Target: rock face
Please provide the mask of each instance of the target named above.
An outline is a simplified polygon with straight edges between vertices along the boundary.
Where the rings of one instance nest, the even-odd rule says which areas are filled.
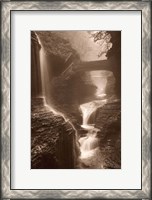
[[[113,59],[113,73],[116,81],[115,84],[115,92],[118,97],[121,98],[121,31],[111,31],[109,32],[111,35],[111,41],[113,45],[113,46],[107,54],[108,59],[113,58],[112,61]]]
[[[120,102],[115,102],[117,103],[111,103],[107,104],[101,108],[99,108],[96,114],[96,118],[95,123],[98,128],[100,128],[101,132],[98,133],[98,137],[100,138],[100,148],[102,153],[101,154],[104,159],[103,166],[103,168],[107,169],[108,168],[114,169],[117,168],[121,168],[121,108]]]
[[[72,48],[72,47],[69,41],[63,37],[61,35],[62,32],[60,31],[36,31],[36,33],[40,39],[45,50],[46,54],[51,55],[57,56],[64,60],[66,60],[69,56],[69,55],[73,54],[74,58],[78,58],[78,55],[76,50]]]
[[[69,122],[65,122],[64,118],[60,116],[56,115],[53,114],[53,112],[46,110],[44,106],[43,105],[43,99],[39,98],[36,98],[32,99],[32,123],[31,121],[32,126],[31,133],[31,168],[34,169],[62,169],[64,168],[69,169],[74,169],[77,163],[77,159],[79,152],[78,148],[76,144],[76,138],[75,131]]]

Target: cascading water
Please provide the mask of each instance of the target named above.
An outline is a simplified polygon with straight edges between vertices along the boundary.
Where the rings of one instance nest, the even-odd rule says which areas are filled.
[[[87,136],[83,137],[79,139],[80,147],[81,154],[80,158],[83,159],[88,158],[93,156],[95,152],[99,142],[97,136],[96,138],[97,132],[100,130],[96,128],[91,129],[93,130],[89,130]]]
[[[46,106],[46,100],[49,93],[49,87],[48,89],[49,83],[49,78],[50,80],[49,76],[47,62],[46,56],[43,46],[40,41],[38,36],[38,40],[40,44],[41,48],[39,52],[40,60],[41,75],[42,89],[42,94],[44,98],[44,103]]]
[[[98,108],[106,104],[107,100],[106,99],[104,100],[98,100],[94,101],[84,104],[81,105],[80,108],[82,112],[83,118],[83,124],[80,126],[84,129],[88,131],[85,137],[81,137],[79,140],[80,146],[80,153],[81,151],[80,159],[82,162],[83,163],[88,166],[91,167],[94,165],[98,165],[96,158],[98,158],[97,153],[99,153],[100,152],[99,147],[99,138],[97,137],[97,133],[101,130],[97,128],[95,128],[94,124],[88,124],[89,119],[92,113],[96,111],[97,109]],[[93,160],[94,157],[94,162]]]
[[[81,126],[82,128],[86,129],[90,129],[94,128],[94,125],[92,125],[88,124],[88,121],[92,113],[96,111],[98,107],[100,107],[105,104],[107,100],[98,100],[94,101],[80,105],[80,108],[82,112],[82,116],[83,122]]]
[[[97,137],[97,133],[101,131],[100,129],[95,127],[95,122],[91,124],[89,123],[90,119],[91,118],[93,113],[95,113],[98,108],[103,106],[107,103],[107,99],[102,99],[106,97],[106,94],[104,93],[106,85],[107,79],[102,77],[102,72],[100,75],[100,72],[96,71],[94,71],[89,73],[90,79],[93,84],[97,87],[95,96],[97,97],[92,101],[84,104],[82,104],[80,105],[80,109],[82,113],[82,123],[81,127],[85,130],[87,131],[87,133],[85,137],[80,137],[79,141],[80,145],[80,149],[81,153],[80,158],[81,162],[90,168],[94,167],[93,166],[97,167],[98,163],[98,158],[97,153],[98,155],[100,151],[99,146],[99,138]],[[98,168],[102,168],[100,162],[100,167]]]

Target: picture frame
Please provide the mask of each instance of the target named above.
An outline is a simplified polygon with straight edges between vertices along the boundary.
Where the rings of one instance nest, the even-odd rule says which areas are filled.
[[[116,198],[125,199],[151,199],[151,120],[151,100],[150,102],[151,94],[151,1],[103,1],[105,2],[99,1],[94,2],[92,1],[44,1],[2,1],[1,4],[1,14],[2,18],[1,23],[1,44],[2,49],[1,60],[1,78],[2,94],[1,98],[2,102],[1,117],[2,115],[1,128],[1,143],[2,147],[1,156],[1,185],[2,199],[48,199],[67,199],[65,198],[86,199],[90,198],[95,199],[118,199]],[[141,189],[101,189],[103,188],[95,189],[63,189],[65,190],[57,189],[11,189],[11,183],[14,177],[11,174],[13,169],[12,160],[15,159],[11,154],[12,148],[12,142],[14,142],[12,128],[15,119],[12,118],[13,106],[11,102],[11,98],[13,91],[11,84],[14,79],[12,77],[12,73],[13,69],[11,67],[13,46],[12,44],[11,31],[16,28],[12,22],[11,14],[16,11],[36,11],[34,10],[43,11],[62,11],[60,10],[72,11],[81,10],[82,12],[86,10],[89,11],[112,11],[116,10],[127,11],[131,10],[133,11],[141,11],[142,29],[138,31],[141,32],[142,40],[141,44],[142,50],[141,58],[142,68],[142,81],[141,86],[142,90],[141,94],[142,104],[141,106],[142,110],[141,116],[142,116],[141,124],[142,142],[141,146],[142,152],[141,159],[142,157],[141,172],[142,172],[141,179]]]

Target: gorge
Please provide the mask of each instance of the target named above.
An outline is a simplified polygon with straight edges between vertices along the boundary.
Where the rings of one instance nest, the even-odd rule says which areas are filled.
[[[121,164],[120,151],[121,147],[120,140],[120,120],[121,116],[120,111],[120,94],[118,94],[119,88],[115,88],[119,81],[111,70],[106,70],[97,63],[102,61],[95,61],[95,64],[100,66],[90,68],[90,62],[92,65],[92,61],[81,61],[81,55],[76,47],[75,50],[69,41],[70,40],[65,39],[65,33],[32,32],[32,71],[31,75],[32,85],[32,117],[32,129],[31,138],[32,142],[31,151],[32,157],[31,164],[32,168],[67,169],[83,169],[88,168],[92,169],[115,168],[120,168]],[[53,38],[52,48],[49,47],[44,36],[49,39]],[[87,55],[82,54],[87,59]]]

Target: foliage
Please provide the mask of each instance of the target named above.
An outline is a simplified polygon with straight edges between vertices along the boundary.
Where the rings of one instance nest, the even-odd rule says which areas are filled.
[[[90,37],[93,38],[94,42],[98,42],[101,48],[100,53],[99,52],[98,57],[100,57],[104,54],[108,54],[107,53],[112,47],[112,43],[110,42],[111,40],[111,34],[109,32],[105,31],[95,31],[97,32],[92,32],[90,33]]]
[[[120,60],[121,52],[121,32],[119,31],[97,31],[95,32],[91,32],[90,35],[91,35],[90,37],[94,39],[94,42],[98,42],[100,44],[101,48],[101,53],[97,56],[101,57],[103,53],[106,53],[106,56],[109,58],[113,56],[118,57],[119,57]]]

